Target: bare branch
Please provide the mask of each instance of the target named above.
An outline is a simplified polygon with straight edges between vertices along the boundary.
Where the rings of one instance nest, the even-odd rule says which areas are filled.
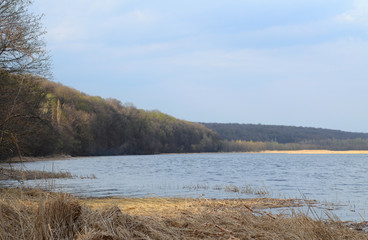
[[[50,58],[46,49],[46,45],[42,37],[46,33],[40,22],[43,17],[27,12],[32,1],[24,0],[0,0],[0,68],[13,73],[24,74],[29,73],[51,78],[50,67]]]

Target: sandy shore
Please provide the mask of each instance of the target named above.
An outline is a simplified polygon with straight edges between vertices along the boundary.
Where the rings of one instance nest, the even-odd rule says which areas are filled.
[[[80,202],[94,209],[99,209],[111,206],[117,206],[123,211],[132,215],[168,216],[168,215],[172,216],[182,211],[189,211],[192,209],[199,208],[204,205],[217,206],[219,209],[225,206],[234,208],[246,208],[255,209],[261,215],[267,215],[267,213],[262,211],[262,209],[275,208],[285,208],[298,207],[305,203],[304,200],[296,199],[257,198],[249,199],[229,199],[225,200],[213,199],[202,199],[180,198],[81,198]],[[310,200],[307,204],[313,204],[315,201]]]
[[[286,151],[274,150],[270,151],[263,151],[260,153],[274,153],[299,154],[368,154],[368,150],[356,150],[340,151],[322,150],[298,150]]]

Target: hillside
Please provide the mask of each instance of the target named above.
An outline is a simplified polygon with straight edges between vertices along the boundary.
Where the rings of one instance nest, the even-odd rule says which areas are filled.
[[[356,133],[325,129],[286,126],[242,124],[201,123],[206,127],[214,131],[218,134],[221,141],[221,150],[225,152],[256,152],[270,150],[336,150],[340,151],[355,150],[368,150],[368,134],[364,133]]]
[[[147,111],[138,109],[132,105],[125,105],[115,99],[104,99],[100,97],[90,96],[79,91],[35,76],[19,76],[1,71],[0,77],[0,160],[19,154],[30,156],[41,156],[53,154],[67,154],[75,156],[139,154],[199,152],[211,152],[219,150],[219,142],[215,133],[200,124],[177,119],[173,117],[158,111]]]
[[[368,139],[368,133],[357,133],[326,129],[306,127],[301,127],[285,126],[253,124],[217,123],[200,123],[218,133],[219,137],[224,140],[235,140],[252,141],[265,142],[292,143],[296,143],[308,141],[318,141],[332,139],[340,140],[355,139]]]

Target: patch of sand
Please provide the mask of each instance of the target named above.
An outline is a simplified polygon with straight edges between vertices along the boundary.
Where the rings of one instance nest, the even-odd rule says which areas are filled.
[[[94,209],[101,209],[110,206],[118,206],[122,211],[131,215],[168,216],[173,216],[179,213],[197,211],[203,208],[211,207],[219,210],[230,209],[240,209],[244,208],[251,209],[258,209],[288,207],[294,207],[299,206],[302,204],[301,200],[293,199],[258,198],[250,199],[231,199],[227,200],[205,199],[172,198],[93,198],[89,199],[80,199],[81,203],[86,205]]]
[[[263,151],[260,153],[277,153],[296,154],[368,154],[368,151],[366,150],[356,150],[340,151],[322,150],[296,150],[288,151],[274,150],[272,150],[267,151]]]

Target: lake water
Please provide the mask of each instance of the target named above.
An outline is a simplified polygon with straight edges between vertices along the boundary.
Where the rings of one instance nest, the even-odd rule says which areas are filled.
[[[57,189],[86,197],[102,197],[111,196],[134,197],[157,197],[229,198],[241,198],[264,197],[256,192],[268,193],[267,197],[302,198],[312,199],[320,202],[317,207],[321,212],[328,208],[343,220],[361,221],[362,217],[368,219],[364,209],[368,206],[368,155],[364,154],[357,155],[343,154],[272,154],[218,153],[216,154],[185,154],[133,156],[94,157],[49,161],[44,161],[25,163],[24,168],[30,170],[67,171],[79,177],[71,179],[58,179],[52,182]],[[35,185],[44,186],[50,184],[50,181],[26,181],[26,185]],[[18,185],[17,181],[1,182],[7,185]],[[96,179],[82,179],[84,177],[96,175]]]

